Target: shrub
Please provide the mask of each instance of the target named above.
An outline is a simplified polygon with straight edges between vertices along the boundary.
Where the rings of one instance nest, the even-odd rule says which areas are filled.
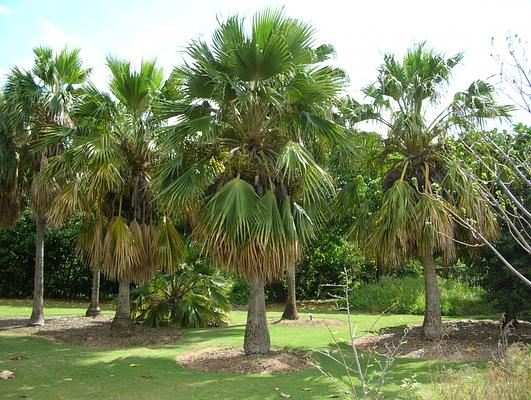
[[[227,313],[230,308],[230,283],[204,260],[198,259],[194,262],[180,265],[172,274],[167,275],[158,272],[153,279],[132,291],[132,318],[136,321],[152,327],[171,325],[180,328],[200,328],[225,325],[227,318]]]
[[[472,367],[456,370],[447,370],[438,374],[433,385],[433,391],[436,399],[453,400],[523,400],[528,399],[531,392],[531,354],[527,346],[522,344],[513,344],[507,351],[507,355],[496,362],[489,362],[486,371],[479,371]]]
[[[82,224],[79,219],[73,218],[68,220],[62,228],[57,230],[47,230],[45,236],[44,269],[44,295],[48,298],[68,298],[73,299],[90,297],[92,281],[92,271],[76,257],[74,249],[76,237],[82,228]],[[0,293],[0,297],[28,297],[32,296],[34,284],[35,248],[35,225],[30,216],[30,212],[26,210],[22,219],[9,229],[0,230]],[[116,283],[101,279],[100,298],[111,298],[116,292]]]
[[[232,281],[232,288],[230,296],[231,303],[238,305],[248,304],[249,294],[249,283],[245,279],[241,278],[230,278]]]
[[[424,283],[422,277],[409,277],[384,277],[377,282],[363,285],[353,290],[350,297],[351,307],[356,310],[377,313],[387,311],[403,314],[415,314],[422,315],[424,311]],[[441,314],[448,316],[489,314],[494,312],[493,306],[485,300],[485,293],[483,289],[477,286],[472,286],[454,279],[447,279],[439,278],[439,287],[441,299]]]
[[[377,279],[377,270],[375,265],[366,261],[360,250],[353,244],[347,240],[341,232],[332,227],[322,231],[319,236],[305,249],[304,258],[296,270],[296,279],[297,295],[300,300],[309,299],[328,298],[327,292],[322,290],[320,285],[327,284],[336,284],[341,281],[341,277],[346,269],[353,280],[359,282],[369,282]]]

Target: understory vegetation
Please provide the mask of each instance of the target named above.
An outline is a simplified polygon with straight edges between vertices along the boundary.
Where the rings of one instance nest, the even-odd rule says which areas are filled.
[[[422,276],[408,277],[385,277],[376,282],[362,285],[354,289],[350,297],[350,305],[355,310],[377,313],[387,312],[401,314],[424,314],[425,298],[423,286],[423,280]],[[486,300],[486,291],[480,287],[471,285],[453,278],[439,278],[439,284],[441,313],[445,316],[482,315],[493,315],[498,311],[494,305]]]
[[[526,345],[516,344],[506,349],[506,354],[500,355],[498,359],[488,363],[486,369],[481,369],[470,367],[455,370],[447,369],[438,373],[434,381],[434,398],[442,400],[510,400],[527,399],[531,390],[531,353]]]
[[[159,273],[150,281],[132,291],[132,316],[133,320],[152,327],[165,326],[173,326],[177,328],[195,328],[218,327],[226,324],[230,307],[230,295],[231,283],[210,267],[197,265],[182,264],[170,275]]]

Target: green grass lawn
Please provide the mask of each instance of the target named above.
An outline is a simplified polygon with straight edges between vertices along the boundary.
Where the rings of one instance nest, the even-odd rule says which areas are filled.
[[[8,369],[16,372],[15,378],[0,382],[0,399],[128,399],[282,399],[281,392],[291,395],[291,399],[322,399],[337,393],[332,383],[314,368],[292,373],[239,375],[223,373],[208,373],[189,370],[180,367],[175,361],[175,356],[180,352],[196,348],[219,346],[241,346],[243,339],[245,313],[240,311],[231,312],[231,324],[223,328],[183,330],[184,339],[173,345],[119,349],[105,348],[101,349],[52,343],[44,339],[16,334],[0,333],[0,370]],[[326,328],[310,327],[294,327],[270,325],[272,346],[311,351],[333,347],[332,337]],[[429,390],[431,379],[430,372],[438,369],[443,363],[431,361],[397,359],[387,377],[387,398],[400,399],[402,380],[414,375],[424,391]],[[86,303],[47,301],[46,315],[82,315],[87,307]],[[0,300],[0,316],[28,316],[31,310],[30,302],[26,300]],[[375,328],[421,322],[422,316],[393,315],[381,317]],[[368,331],[378,316],[354,313],[353,318],[358,334]],[[341,368],[325,357],[316,357],[327,371],[343,379],[347,378]],[[315,316],[346,320],[346,315],[336,312],[311,312]],[[348,336],[346,327],[335,327],[331,329],[338,339],[345,340]],[[24,359],[17,361],[9,360],[15,355],[25,355]],[[269,317],[279,317],[281,312],[268,312]],[[104,306],[105,313],[112,313],[110,306]],[[459,364],[445,362],[446,366]]]

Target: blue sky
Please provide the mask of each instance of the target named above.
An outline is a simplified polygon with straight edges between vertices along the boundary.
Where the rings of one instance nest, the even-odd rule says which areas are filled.
[[[499,68],[490,55],[492,51],[491,38],[494,37],[499,49],[503,51],[505,34],[516,33],[531,41],[531,1],[527,0],[438,0],[378,0],[364,1],[262,0],[186,1],[153,0],[149,1],[131,0],[0,0],[0,74],[5,74],[14,64],[29,68],[32,58],[31,48],[43,43],[57,49],[66,45],[82,47],[82,56],[86,63],[94,68],[93,81],[104,89],[107,75],[103,59],[107,53],[138,62],[143,58],[156,57],[167,72],[182,60],[182,50],[190,40],[200,35],[208,37],[217,24],[216,20],[237,13],[248,15],[267,6],[284,7],[289,15],[311,22],[316,29],[318,41],[334,44],[337,52],[336,63],[346,70],[351,80],[350,93],[359,95],[359,89],[373,80],[378,66],[385,52],[402,53],[415,42],[427,41],[430,46],[449,55],[462,51],[466,52],[463,64],[457,71],[451,90],[463,89],[472,79],[487,78],[497,73]]]

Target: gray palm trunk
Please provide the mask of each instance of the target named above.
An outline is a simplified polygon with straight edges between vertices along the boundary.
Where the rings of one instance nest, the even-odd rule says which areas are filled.
[[[296,280],[295,267],[294,266],[287,268],[286,272],[288,285],[287,288],[287,297],[284,311],[282,315],[282,319],[293,320],[299,319],[296,303]]]
[[[440,305],[440,298],[435,269],[435,264],[433,254],[422,256],[422,262],[424,271],[425,289],[425,311],[423,325],[423,333],[426,338],[430,340],[440,338],[443,334],[443,328]]]
[[[244,350],[246,355],[259,354],[267,354],[270,349],[270,338],[267,323],[265,304],[264,279],[257,277],[250,278],[250,295],[247,319],[244,340]]]
[[[91,294],[91,302],[88,309],[86,311],[86,316],[94,317],[100,315],[101,311],[99,304],[100,277],[100,271],[95,269],[94,268],[93,275]]]
[[[112,336],[126,336],[131,334],[132,324],[130,313],[130,281],[125,279],[119,279],[119,289],[118,300],[116,308],[115,316],[112,322],[110,331]]]
[[[43,287],[44,279],[44,245],[45,223],[44,217],[36,216],[36,234],[35,243],[36,247],[35,260],[35,272],[34,283],[33,306],[29,324],[33,326],[39,326],[45,324],[44,315]]]

